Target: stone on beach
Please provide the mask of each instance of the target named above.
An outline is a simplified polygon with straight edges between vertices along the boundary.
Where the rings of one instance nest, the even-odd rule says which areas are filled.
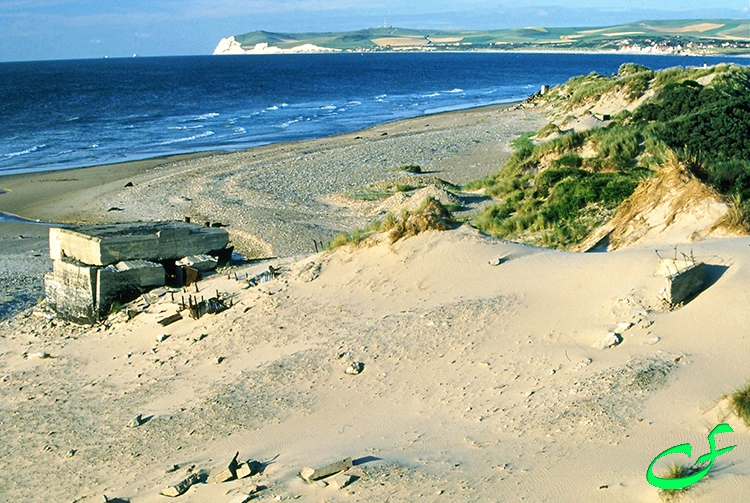
[[[196,483],[200,482],[201,478],[198,473],[192,473],[187,477],[176,484],[167,487],[161,491],[162,495],[170,497],[176,497],[181,495],[188,491],[189,488]]]
[[[345,373],[349,375],[357,375],[361,373],[364,369],[364,363],[362,362],[351,362],[347,368],[345,369]]]
[[[237,452],[224,469],[210,478],[209,482],[214,483],[222,483],[237,478],[237,470],[239,465],[237,459],[239,455],[239,452]]]
[[[127,425],[128,428],[135,428],[142,425],[144,421],[141,414],[137,414],[134,418],[129,421]]]
[[[333,488],[338,490],[342,489],[351,484],[355,477],[347,473],[340,473],[327,480],[328,485]]]
[[[352,458],[348,457],[340,461],[315,469],[306,466],[300,473],[301,478],[308,482],[312,482],[318,479],[324,478],[352,467],[353,465]]]
[[[595,346],[602,349],[607,349],[619,345],[623,340],[621,335],[615,332],[609,332],[605,338],[598,342]]]

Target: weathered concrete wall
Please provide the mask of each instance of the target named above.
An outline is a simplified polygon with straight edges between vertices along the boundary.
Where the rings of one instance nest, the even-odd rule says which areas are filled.
[[[116,301],[121,302],[128,302],[134,299],[140,294],[158,286],[164,286],[166,279],[165,270],[161,264],[140,260],[121,262],[97,270],[96,293],[96,309],[99,316],[104,317],[109,313],[112,303]]]
[[[57,228],[50,228],[50,255],[53,260],[73,259],[87,264],[103,266],[129,260],[149,260],[158,261],[176,259],[191,255],[197,255],[224,248],[230,240],[226,230],[219,228],[208,228],[195,224],[180,222],[148,222],[81,226],[69,229]]]
[[[54,261],[53,266],[53,271],[45,275],[45,285],[46,301],[50,306],[61,318],[80,323],[93,323],[99,318],[95,308],[95,293],[97,268],[60,261]]]
[[[218,265],[218,260],[215,258],[208,255],[196,255],[183,258],[175,263],[177,264],[175,265],[191,267],[201,272],[211,271],[216,269]]]
[[[671,305],[676,305],[698,293],[703,289],[705,282],[705,264],[699,263],[687,268],[667,277],[665,286],[661,293],[662,298]]]

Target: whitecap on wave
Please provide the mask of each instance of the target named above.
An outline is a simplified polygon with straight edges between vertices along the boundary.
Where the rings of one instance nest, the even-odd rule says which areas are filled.
[[[184,142],[191,141],[211,136],[215,134],[213,131],[206,131],[206,132],[193,136],[176,139],[168,140],[159,145],[167,145]]]
[[[41,145],[32,147],[22,151],[12,152],[4,155],[4,157],[8,158],[12,158],[20,156],[29,154],[37,151],[45,147],[46,147],[46,143]]]
[[[199,115],[190,119],[186,119],[189,121],[201,121],[206,120],[210,118],[216,117],[220,115],[219,113],[211,112],[212,113],[207,113]]]
[[[200,129],[204,127],[203,125],[195,125],[191,126],[172,126],[167,128],[167,129],[172,130],[185,130],[196,129]]]
[[[464,90],[459,88],[455,88],[449,91],[446,91],[446,93],[452,94],[463,93],[464,91]]]

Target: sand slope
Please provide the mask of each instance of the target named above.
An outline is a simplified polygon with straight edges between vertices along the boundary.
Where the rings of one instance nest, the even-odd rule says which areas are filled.
[[[747,238],[693,244],[691,253],[710,264],[710,288],[682,308],[666,312],[655,299],[664,279],[655,276],[657,257],[653,250],[631,250],[605,254],[576,254],[539,249],[488,238],[468,226],[442,233],[430,232],[389,245],[382,243],[315,256],[283,265],[280,278],[243,290],[244,282],[218,275],[200,283],[201,292],[235,292],[234,307],[224,313],[180,321],[164,329],[154,321],[175,311],[167,296],[131,321],[92,329],[67,326],[31,315],[0,323],[0,417],[0,501],[101,501],[101,494],[137,502],[167,501],[157,492],[193,469],[218,469],[236,453],[268,463],[263,474],[241,481],[195,486],[177,501],[230,501],[238,492],[260,483],[262,497],[311,501],[659,501],[656,490],[645,481],[645,470],[656,454],[678,443],[692,442],[696,453],[707,453],[706,435],[720,420],[712,406],[748,378],[746,329],[750,316],[745,308],[750,273]],[[684,501],[746,501],[750,496],[750,431],[735,421],[736,433],[719,436],[719,446],[738,445],[732,452],[719,458],[709,477],[694,486]],[[352,455],[358,480],[343,490],[306,484],[296,476],[305,465],[316,466]],[[621,331],[624,343],[608,350],[594,347],[611,330]],[[354,377],[343,372],[351,360],[365,362],[364,372]],[[136,429],[125,426],[136,412],[151,420]],[[267,268],[262,262],[238,272],[240,280]],[[180,468],[172,474],[163,471],[176,463]],[[53,358],[32,357],[43,350]]]

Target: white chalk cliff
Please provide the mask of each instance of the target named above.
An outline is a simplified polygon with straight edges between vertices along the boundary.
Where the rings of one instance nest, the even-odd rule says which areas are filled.
[[[213,53],[214,55],[223,54],[243,54],[246,52],[242,48],[240,43],[235,40],[234,36],[229,36],[231,37],[221,39]]]
[[[239,42],[237,42],[233,36],[227,38],[223,38],[218,44],[213,53],[215,55],[252,54],[292,54],[340,52],[340,49],[335,49],[322,47],[311,44],[305,44],[288,49],[282,49],[278,47],[271,46],[267,43],[258,43],[251,49],[244,49]]]

